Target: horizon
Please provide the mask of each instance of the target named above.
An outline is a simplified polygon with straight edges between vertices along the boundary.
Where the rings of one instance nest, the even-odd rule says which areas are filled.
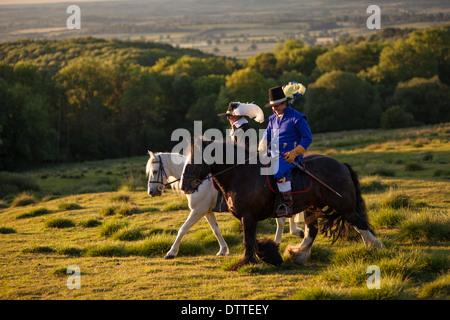
[[[0,6],[3,5],[26,5],[47,4],[52,4],[61,3],[74,4],[70,2],[74,2],[105,2],[109,1],[113,2],[118,1],[130,1],[128,0],[78,0],[74,1],[64,0],[0,0]]]

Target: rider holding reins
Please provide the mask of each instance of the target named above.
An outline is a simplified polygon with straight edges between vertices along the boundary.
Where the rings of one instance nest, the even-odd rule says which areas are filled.
[[[281,86],[275,87],[269,89],[269,103],[264,107],[272,107],[274,114],[269,117],[269,122],[264,135],[259,145],[259,151],[266,149],[270,149],[270,154],[278,164],[278,169],[274,174],[281,197],[282,202],[276,211],[276,218],[283,217],[291,217],[293,204],[290,176],[293,168],[296,167],[292,163],[293,161],[300,162],[306,150],[312,142],[312,137],[310,128],[305,115],[295,110],[291,107],[285,92],[290,96],[293,94],[294,98],[303,94],[306,90],[304,86],[298,83],[290,83],[286,86],[282,87]],[[284,157],[279,156],[284,154]]]

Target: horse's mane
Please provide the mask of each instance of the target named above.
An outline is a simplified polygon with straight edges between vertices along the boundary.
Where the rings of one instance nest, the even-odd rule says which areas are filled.
[[[224,140],[202,140],[203,145],[203,149],[208,145],[215,145],[219,147],[223,154],[223,157],[226,157],[227,152],[230,148],[234,150],[233,155],[234,159],[239,154],[244,157],[239,159],[241,161],[246,160],[246,163],[250,159],[254,160],[257,162],[259,162],[258,152],[256,146],[255,149],[251,149],[246,145],[237,145],[236,143],[224,139]]]

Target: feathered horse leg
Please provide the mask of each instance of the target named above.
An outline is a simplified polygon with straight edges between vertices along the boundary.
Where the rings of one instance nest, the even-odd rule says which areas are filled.
[[[296,264],[302,265],[306,264],[307,261],[311,254],[311,248],[316,236],[318,232],[318,221],[316,211],[312,209],[308,209],[304,211],[305,221],[305,236],[302,242],[298,245],[292,246],[288,246],[285,252],[286,253],[291,256]]]

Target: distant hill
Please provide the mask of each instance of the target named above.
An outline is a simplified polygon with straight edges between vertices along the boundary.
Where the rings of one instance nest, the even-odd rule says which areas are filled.
[[[350,36],[369,35],[376,31],[366,29],[366,21],[369,16],[366,12],[368,6],[366,2],[351,0],[334,1],[330,0],[287,0],[283,1],[255,0],[244,1],[234,0],[223,1],[215,0],[130,0],[126,1],[78,2],[81,12],[81,30],[67,30],[66,21],[69,16],[66,12],[68,2],[40,4],[0,5],[0,41],[7,41],[23,39],[58,39],[91,36],[107,39],[141,40],[168,43],[179,47],[200,49],[205,52],[241,58],[248,58],[260,52],[271,52],[278,42],[291,38],[297,38],[311,45],[319,44],[322,38],[327,38],[337,41]],[[450,22],[450,5],[448,1],[437,0],[425,1],[409,0],[407,1],[391,1],[380,4],[382,17],[382,28],[421,28]]]

